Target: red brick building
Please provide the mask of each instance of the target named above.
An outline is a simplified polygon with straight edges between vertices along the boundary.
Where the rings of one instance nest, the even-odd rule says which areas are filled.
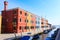
[[[27,20],[27,15],[28,15],[27,11],[24,10],[19,8],[9,9],[7,9],[8,2],[6,1],[4,1],[4,10],[2,12],[2,33],[11,33],[16,32],[17,33],[24,32],[28,31],[25,29],[28,29],[27,23],[26,20],[27,22],[26,18]],[[35,25],[34,23],[32,24],[34,27],[33,29],[35,29]],[[35,19],[33,16],[32,20],[34,21]]]
[[[25,22],[27,17],[27,12],[23,10],[18,8],[13,8],[15,9],[11,9],[4,11],[2,11],[2,19],[3,19],[2,23],[4,27],[2,28],[4,32],[6,32],[13,33],[14,31],[20,33],[18,32],[23,32],[21,31],[26,32],[26,27],[27,23]]]

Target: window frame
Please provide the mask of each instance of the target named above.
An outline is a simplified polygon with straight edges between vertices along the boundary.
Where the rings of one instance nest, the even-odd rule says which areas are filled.
[[[22,11],[20,11],[21,16],[22,15]]]
[[[13,26],[13,30],[16,30],[17,29],[16,26]]]
[[[34,29],[34,26],[31,26],[31,29]]]
[[[22,21],[21,17],[20,19],[20,23]]]
[[[19,30],[22,30],[22,26],[19,26]]]
[[[27,13],[25,13],[25,16],[27,16]]]

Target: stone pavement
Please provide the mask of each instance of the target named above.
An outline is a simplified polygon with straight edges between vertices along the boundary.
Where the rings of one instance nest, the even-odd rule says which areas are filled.
[[[31,29],[30,33],[32,34],[26,34],[30,32],[28,32],[16,33],[17,38],[18,37],[26,35],[32,36],[39,33],[42,33],[43,31],[39,29],[37,31],[37,29],[33,31]],[[9,40],[15,38],[15,33],[12,33],[8,34],[0,34],[0,40],[4,40],[9,39]]]

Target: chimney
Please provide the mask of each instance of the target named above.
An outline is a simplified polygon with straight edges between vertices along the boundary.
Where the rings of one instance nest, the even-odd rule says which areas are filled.
[[[4,10],[6,11],[8,3],[7,1],[4,1]]]

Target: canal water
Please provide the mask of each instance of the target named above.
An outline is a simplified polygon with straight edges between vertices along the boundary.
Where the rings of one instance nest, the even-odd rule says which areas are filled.
[[[39,35],[39,38],[35,39],[32,40],[45,40],[47,36],[47,34],[46,34]]]
[[[31,39],[29,38],[28,40],[30,39],[31,40],[45,40],[45,39],[47,36],[47,34],[43,34],[38,36],[40,37],[36,39],[35,37],[35,39]],[[22,40],[26,40],[24,37]],[[17,40],[21,40],[19,39],[21,38],[17,39]],[[15,38],[14,40],[16,40]],[[32,38],[33,38],[33,37],[32,36]]]

